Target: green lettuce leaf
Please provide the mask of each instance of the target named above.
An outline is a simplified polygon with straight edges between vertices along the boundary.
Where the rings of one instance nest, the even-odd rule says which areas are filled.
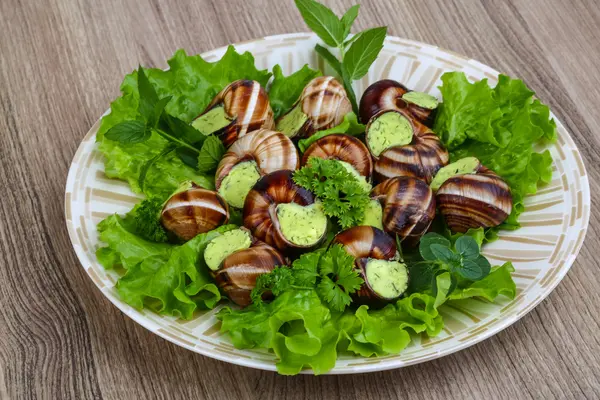
[[[329,129],[316,132],[315,134],[305,139],[303,139],[298,142],[298,146],[301,152],[304,152],[312,144],[316,141],[328,135],[335,134],[345,134],[353,136],[358,136],[365,132],[365,126],[359,122],[355,113],[351,112],[344,116],[343,121],[338,125]]]
[[[199,55],[189,56],[182,50],[178,50],[168,62],[170,68],[165,71],[154,68],[145,70],[151,83],[160,97],[172,96],[171,100],[166,107],[166,112],[188,123],[205,109],[214,96],[229,83],[238,79],[253,79],[265,86],[272,75],[266,70],[256,70],[253,57],[250,53],[238,54],[231,45],[221,60],[212,63],[203,60]],[[111,103],[111,113],[103,117],[97,136],[100,150],[105,157],[105,172],[108,177],[127,180],[134,192],[141,192],[138,181],[141,169],[144,164],[162,151],[168,142],[154,132],[149,140],[142,143],[123,145],[105,138],[104,134],[113,126],[124,121],[137,119],[139,96],[137,85],[137,71],[126,76],[121,86],[122,95]],[[182,181],[191,180],[202,186],[210,189],[214,188],[214,178],[199,173],[187,165],[174,153],[170,153],[155,162],[147,173],[144,190],[147,195],[165,196],[175,190]]]
[[[126,269],[126,273],[117,282],[117,291],[124,302],[138,309],[148,307],[157,312],[189,319],[197,308],[213,308],[221,298],[218,288],[214,285],[201,256],[209,241],[227,231],[236,228],[231,224],[198,236],[182,245],[173,245],[147,241],[134,234],[130,221],[113,214],[99,224],[100,239],[109,246],[97,249],[97,257],[104,267],[109,268],[119,265]]]
[[[463,72],[452,72],[443,74],[441,90],[443,101],[438,112],[434,129],[451,152],[451,162],[469,156],[475,156],[486,166],[505,179],[510,186],[514,204],[511,215],[500,227],[485,235],[487,239],[494,239],[497,229],[515,229],[519,227],[518,218],[524,209],[523,200],[526,196],[535,194],[539,185],[550,182],[552,174],[552,158],[549,152],[537,153],[534,149],[535,145],[556,141],[556,124],[550,117],[549,108],[534,98],[534,93],[521,81],[500,74],[496,88],[490,88],[486,79],[473,83],[469,82]]]
[[[513,300],[516,294],[516,285],[510,274],[515,271],[511,262],[507,262],[501,266],[497,266],[493,268],[488,276],[481,280],[475,282],[471,282],[465,285],[460,285],[449,295],[449,300],[464,299],[474,297],[482,297],[489,301],[494,301],[499,295],[503,295]]]
[[[313,79],[321,75],[320,71],[311,69],[308,65],[304,65],[303,68],[286,77],[282,74],[282,69],[280,65],[275,65],[273,69],[273,81],[269,90],[269,100],[274,113],[275,119],[291,109],[294,104],[299,98],[306,85]]]

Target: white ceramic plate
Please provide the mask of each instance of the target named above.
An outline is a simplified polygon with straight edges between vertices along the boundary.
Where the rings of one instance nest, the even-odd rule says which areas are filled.
[[[494,265],[512,260],[516,269],[514,276],[519,291],[513,301],[501,297],[494,305],[477,299],[464,300],[451,308],[445,307],[441,310],[445,323],[445,330],[437,338],[415,337],[411,345],[400,354],[377,358],[340,357],[331,373],[358,373],[396,368],[438,358],[480,342],[512,324],[532,309],[554,289],[568,271],[581,247],[588,224],[590,208],[590,195],[587,175],[580,155],[572,139],[560,121],[555,116],[559,140],[549,148],[555,161],[552,182],[526,201],[527,211],[521,215],[522,228],[513,232],[503,231],[499,240],[486,246],[484,253]],[[192,321],[184,321],[173,317],[161,316],[147,310],[138,311],[121,301],[114,287],[119,275],[112,271],[105,271],[93,254],[99,245],[96,224],[111,213],[126,213],[141,197],[132,193],[125,182],[108,179],[104,174],[103,157],[97,149],[95,138],[99,123],[96,123],[84,138],[72,162],[67,181],[65,199],[66,221],[73,246],[84,268],[94,283],[110,301],[131,318],[149,330],[178,345],[207,356],[232,363],[267,370],[275,370],[275,356],[267,351],[236,350],[226,336],[219,333],[220,324],[214,316],[218,309],[197,313]],[[430,45],[388,36],[383,50],[367,76],[354,84],[358,97],[371,82],[386,78],[392,78],[415,90],[427,92],[439,97],[440,76],[446,71],[463,71],[472,80],[488,79],[491,86],[496,84],[498,72],[478,62]],[[298,70],[306,63],[323,69],[323,65],[313,50],[318,39],[313,34],[289,34],[268,37],[234,45],[239,52],[248,51],[253,52],[258,68],[270,68],[276,64],[282,65],[285,75]],[[225,47],[202,54],[207,61],[215,61],[225,53]]]

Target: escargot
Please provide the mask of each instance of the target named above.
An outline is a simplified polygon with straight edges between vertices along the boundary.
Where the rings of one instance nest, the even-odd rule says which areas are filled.
[[[327,129],[340,124],[346,114],[352,111],[352,105],[343,86],[334,77],[328,76],[322,76],[314,79],[307,84],[299,98],[292,108],[278,119],[276,123],[277,130],[282,132],[291,138],[297,137],[299,138],[312,136],[316,131]]]
[[[470,228],[486,228],[498,226],[507,219],[512,210],[513,203],[509,185],[500,177],[492,171],[485,167],[475,157],[468,157],[451,164],[440,170],[431,185],[433,189],[437,189],[436,198],[439,210],[451,231],[464,233]]]
[[[361,121],[366,124],[375,115],[384,110],[404,110],[424,125],[431,127],[435,118],[435,114],[438,105],[438,101],[435,97],[425,93],[412,91],[397,81],[387,79],[378,81],[370,85],[365,91],[360,101],[359,112]]]
[[[243,223],[252,233],[258,239],[282,251],[289,250],[308,249],[319,244],[325,236],[327,228],[327,219],[320,205],[311,192],[295,184],[292,178],[293,171],[287,170],[280,170],[264,176],[257,182],[247,196],[243,207]]]
[[[251,302],[250,294],[256,285],[256,280],[260,275],[271,272],[277,266],[284,266],[288,264],[287,261],[281,253],[272,247],[262,242],[257,242],[256,244],[248,248],[236,251],[226,257],[220,265],[218,270],[214,272],[214,277],[217,284],[229,298],[235,303],[243,307],[248,306]]]
[[[229,218],[229,208],[225,200],[216,192],[202,188],[192,182],[185,182],[165,203],[162,209],[160,219],[164,228],[179,238],[186,241],[191,239],[197,235],[203,233],[210,231],[228,222]]]
[[[387,180],[374,187],[370,194],[372,199],[378,202],[381,208],[382,222],[383,229],[390,234],[395,234],[409,247],[415,246],[427,231],[435,216],[436,206],[435,198],[432,190],[424,181],[409,177],[396,177]]]
[[[372,162],[368,149],[360,140],[352,136],[341,134],[332,134],[324,137],[313,143],[304,153],[302,159],[302,165],[306,165],[310,157],[315,157],[323,159],[334,159],[349,165],[359,174],[367,179],[370,179],[373,167]]]
[[[265,129],[261,129],[249,133],[235,142],[227,151],[219,163],[216,172],[215,185],[217,190],[230,205],[237,208],[242,208],[247,194],[261,176],[279,170],[294,170],[298,168],[299,160],[298,152],[290,139],[282,133]]]
[[[375,180],[380,182],[388,178],[399,176],[406,176],[419,178],[429,183],[440,168],[447,164],[449,159],[448,153],[435,133],[427,127],[414,119],[404,110],[386,110],[374,115],[369,122],[366,129],[366,142],[375,161],[374,168],[374,174]]]
[[[336,235],[332,243],[341,244],[347,252],[355,258],[355,267],[360,273],[364,283],[358,291],[353,294],[354,300],[360,304],[367,304],[371,306],[381,306],[401,297],[407,291],[409,278],[407,266],[403,263],[398,261],[399,257],[394,238],[381,230],[370,226],[358,226],[346,230]]]
[[[274,115],[266,92],[258,82],[250,80],[236,80],[220,91],[203,112],[190,123],[197,129],[206,135],[213,134],[219,137],[225,146],[228,147],[241,137],[245,136],[247,132],[262,128],[269,129],[274,128]]]

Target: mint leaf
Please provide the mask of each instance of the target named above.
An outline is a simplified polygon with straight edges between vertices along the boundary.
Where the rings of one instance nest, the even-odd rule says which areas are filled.
[[[105,137],[110,140],[116,141],[123,144],[132,144],[144,142],[149,139],[151,135],[151,131],[147,129],[144,121],[132,120],[130,121],[123,121],[113,126],[105,133]]]
[[[290,109],[299,98],[305,86],[313,79],[321,75],[320,71],[311,69],[306,63],[303,68],[286,77],[283,75],[281,66],[276,64],[273,70],[274,79],[269,90],[269,100],[274,113],[275,119]]]
[[[139,67],[137,76],[139,95],[138,111],[143,117],[146,120],[150,119],[153,114],[154,110],[155,104],[159,101],[158,96],[156,91],[148,79],[144,70],[140,65]]]
[[[370,29],[362,32],[359,38],[354,41],[345,55],[343,61],[343,65],[350,79],[356,80],[362,78],[368,71],[370,67],[377,57],[383,46],[387,30],[387,27],[379,27]]]
[[[146,126],[152,128],[156,127],[161,117],[166,106],[172,98],[172,96],[169,96],[162,98],[155,103],[153,110],[147,120]]]
[[[472,237],[464,235],[458,238],[455,243],[455,248],[458,253],[465,259],[470,260],[474,260],[478,258],[479,254],[479,247],[476,241]]]
[[[432,232],[428,233],[421,238],[419,247],[419,251],[424,260],[431,261],[435,261],[439,258],[431,251],[431,246],[435,244],[445,247],[449,249],[451,245],[450,241],[444,237],[436,233]]]
[[[197,167],[198,171],[203,172],[208,172],[212,171],[216,168],[222,157],[226,151],[224,146],[219,138],[213,135],[207,137],[203,144],[198,157],[198,163]]]
[[[451,263],[456,262],[460,257],[449,248],[441,244],[434,243],[429,246],[430,250],[433,255],[436,259],[447,263]]]
[[[344,34],[345,28],[342,22],[329,8],[313,0],[295,0],[296,5],[300,12],[305,22],[313,32],[314,32],[328,45],[334,47],[341,46],[345,37]]]
[[[348,9],[341,19],[341,22],[344,28],[343,38],[345,39],[348,35],[350,32],[352,25],[357,17],[359,12],[360,5],[357,4]]]
[[[163,113],[159,121],[159,128],[165,131],[171,132],[173,136],[180,138],[189,143],[193,143],[195,147],[200,148],[207,136],[203,134],[189,124],[182,120],[166,113]]]
[[[315,47],[315,51],[332,67],[339,77],[342,77],[343,74],[341,62],[326,48],[318,44]]]
[[[463,260],[461,268],[458,268],[457,271],[462,277],[473,281],[478,281],[489,275],[491,268],[489,261],[483,256],[480,256],[474,260]]]
[[[197,151],[193,151],[186,147],[180,146],[175,149],[177,155],[182,162],[187,165],[195,169],[199,168],[198,167],[198,162],[199,154]],[[201,147],[200,145],[197,147]]]

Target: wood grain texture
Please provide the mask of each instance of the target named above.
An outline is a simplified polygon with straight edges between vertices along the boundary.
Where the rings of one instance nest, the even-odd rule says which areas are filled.
[[[290,0],[146,0],[132,1],[110,0],[4,0],[0,2],[0,260],[0,398],[31,399],[105,398],[110,399],[199,398],[215,399],[430,398],[600,398],[600,290],[598,247],[600,243],[600,106],[600,10],[596,1],[524,0],[502,1],[418,1],[375,0],[364,2],[356,29],[388,24],[390,34],[435,44],[478,60],[511,75],[523,78],[566,124],[584,156],[592,190],[592,210],[590,226],[584,246],[571,271],[551,295],[522,320],[489,340],[442,359],[398,370],[353,376],[291,377],[230,365],[184,350],[152,334],[123,315],[102,296],[79,265],[69,241],[63,217],[63,194],[68,167],[81,138],[117,94],[122,76],[140,64],[165,68],[165,60],[180,46],[193,53],[266,35],[307,30]],[[326,1],[336,12],[343,12],[353,1]]]

